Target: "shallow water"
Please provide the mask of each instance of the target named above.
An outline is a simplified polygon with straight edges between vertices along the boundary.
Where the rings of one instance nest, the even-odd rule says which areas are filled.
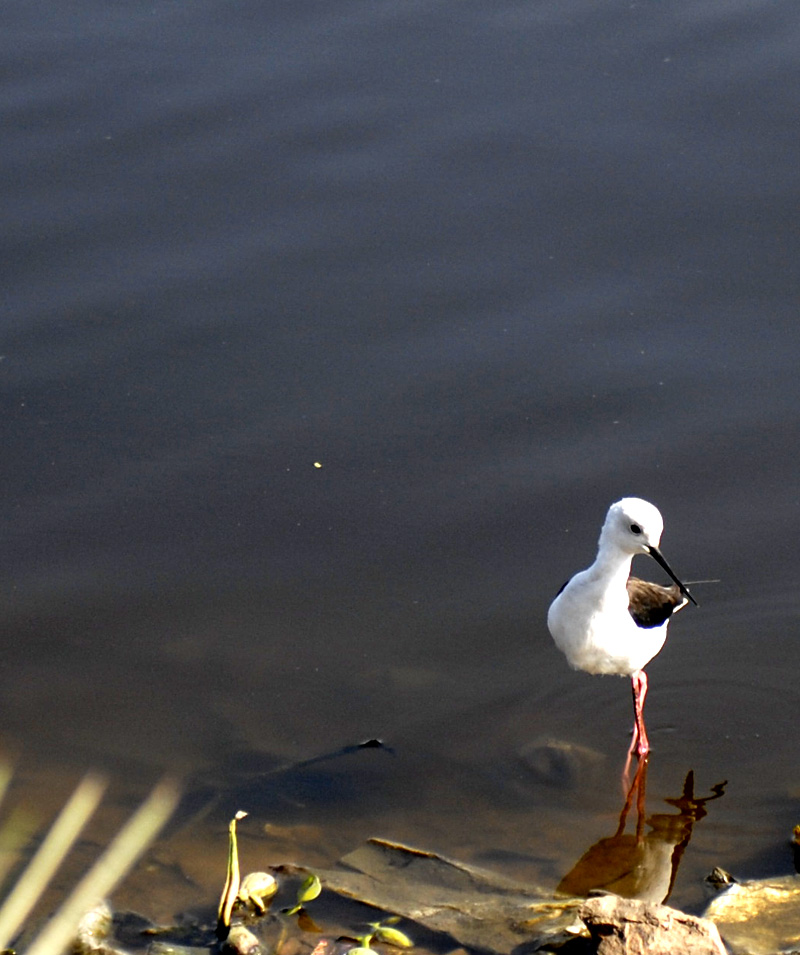
[[[258,811],[277,826],[318,825],[316,837],[265,841],[264,853],[311,850],[328,860],[375,832],[491,864],[554,886],[588,847],[616,827],[631,701],[625,681],[573,673],[552,645],[544,621],[549,600],[566,577],[590,562],[607,504],[630,493],[655,501],[665,516],[664,552],[681,577],[721,581],[695,587],[699,603],[674,621],[665,651],[650,665],[648,813],[662,813],[693,769],[699,793],[726,779],[727,790],[695,828],[671,898],[694,905],[701,877],[716,864],[748,877],[791,870],[787,841],[797,814],[796,580],[798,383],[796,149],[798,14],[789,2],[634,4],[421,2],[353,3],[236,4],[27,5],[8,12],[2,94],[5,295],[0,372],[3,405],[3,731],[33,791],[93,765],[111,769],[124,795],[170,767],[216,779],[235,753],[262,752],[280,766],[376,736],[391,746],[300,780],[297,798],[266,798]],[[602,757],[593,772],[556,785],[531,778],[519,754],[536,739],[586,746]],[[194,824],[193,839],[217,844],[225,825],[213,816]]]

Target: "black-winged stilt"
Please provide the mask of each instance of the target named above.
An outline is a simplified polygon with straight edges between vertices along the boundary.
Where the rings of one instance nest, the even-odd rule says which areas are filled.
[[[628,760],[635,750],[639,757],[645,757],[650,749],[643,717],[643,709],[647,688],[646,665],[664,646],[670,617],[695,599],[672,570],[658,548],[663,528],[663,518],[655,506],[639,498],[624,498],[611,506],[600,534],[597,557],[591,567],[573,576],[562,588],[551,605],[548,614],[548,626],[555,642],[572,667],[594,674],[611,674],[630,677],[633,691],[634,725]],[[665,587],[630,576],[632,558],[638,554],[650,554],[675,582],[674,586]]]

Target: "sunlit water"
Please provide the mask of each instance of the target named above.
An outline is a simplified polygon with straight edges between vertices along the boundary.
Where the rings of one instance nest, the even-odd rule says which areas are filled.
[[[3,739],[19,756],[20,791],[49,805],[87,765],[111,769],[122,803],[169,766],[253,801],[254,815],[284,828],[253,854],[309,853],[328,861],[373,833],[401,838],[553,887],[591,845],[616,829],[631,705],[626,682],[570,672],[545,630],[546,606],[565,578],[590,562],[608,503],[630,493],[653,500],[665,516],[664,553],[683,579],[720,579],[694,588],[700,604],[675,618],[665,650],[650,666],[648,813],[666,813],[693,769],[698,796],[727,779],[727,789],[694,828],[671,899],[697,905],[701,878],[716,864],[745,877],[791,870],[786,841],[797,818],[798,448],[797,198],[798,12],[786,3],[420,3],[208,3],[29,5],[9,10],[3,36],[3,409]],[[341,756],[257,789],[242,782],[255,752],[277,768],[377,736],[393,748]],[[552,779],[533,773],[524,755],[550,739],[593,752],[586,771]],[[224,866],[224,809],[184,829],[179,861],[191,870],[190,845],[218,845]],[[207,865],[193,901],[207,901]],[[636,572],[661,579],[643,559]]]

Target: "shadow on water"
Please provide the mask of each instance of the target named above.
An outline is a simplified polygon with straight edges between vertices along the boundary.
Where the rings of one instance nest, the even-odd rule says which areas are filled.
[[[344,824],[354,842],[370,836],[400,836],[428,849],[445,849],[501,867],[510,875],[517,863],[519,876],[557,882],[571,851],[580,843],[580,831],[608,811],[608,783],[620,777],[600,767],[604,757],[594,751],[546,740],[535,745],[536,775],[523,785],[511,772],[492,777],[486,766],[464,765],[460,760],[409,751],[402,742],[397,750],[378,739],[371,739],[293,763],[280,762],[265,754],[238,751],[201,778],[189,790],[175,821],[179,830],[190,824],[222,825],[242,808],[264,823],[294,826],[304,823],[327,828],[339,817],[360,816],[362,827]],[[707,794],[695,794],[695,772],[688,770],[679,793],[651,795],[651,810],[648,814],[647,778],[653,757],[639,763],[633,779],[623,793],[613,833],[595,842],[558,882],[557,892],[581,897],[600,889],[651,902],[664,902],[671,896],[679,867],[698,824],[707,815],[707,805],[725,795],[726,780],[712,786]],[[541,846],[546,833],[551,851],[527,853],[524,846]],[[674,808],[672,812],[652,812],[654,798]],[[498,840],[517,847],[516,859],[501,850]],[[462,799],[471,807],[467,820]]]
[[[648,760],[643,760],[639,765],[624,801],[615,833],[593,844],[559,883],[557,891],[571,896],[586,896],[595,891],[601,890],[654,903],[665,903],[670,897],[681,861],[692,837],[695,825],[707,815],[706,804],[724,796],[726,781],[713,785],[708,796],[696,796],[694,792],[694,771],[688,770],[680,796],[662,800],[676,809],[676,813],[657,813],[647,816],[646,791]],[[635,819],[632,832],[627,832],[629,817],[635,805]]]
[[[196,780],[183,801],[176,818],[178,826],[210,816],[220,821],[226,821],[241,809],[266,817],[271,816],[309,818],[319,807],[326,808],[343,803],[355,804],[367,788],[376,796],[382,788],[381,778],[385,777],[385,766],[375,764],[371,751],[378,751],[379,756],[390,758],[395,755],[394,749],[376,737],[292,763],[283,762],[268,754],[252,751],[234,752],[209,773]]]

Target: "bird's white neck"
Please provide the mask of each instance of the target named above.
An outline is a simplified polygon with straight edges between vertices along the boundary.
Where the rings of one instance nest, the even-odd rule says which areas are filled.
[[[621,585],[623,590],[630,574],[631,565],[633,556],[606,542],[601,539],[595,563],[589,568],[589,573],[593,579],[603,582],[605,586]]]

